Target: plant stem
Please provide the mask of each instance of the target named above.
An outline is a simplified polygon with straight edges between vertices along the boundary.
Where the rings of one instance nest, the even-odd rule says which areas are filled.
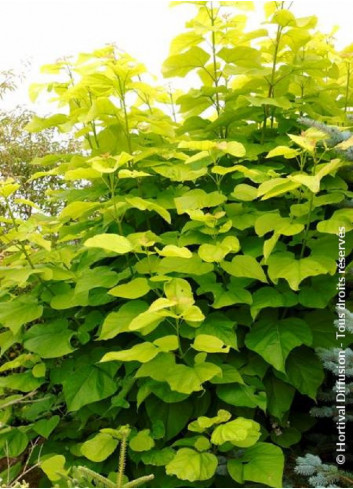
[[[273,59],[272,66],[271,75],[269,83],[268,98],[274,99],[275,78],[279,51],[280,42],[283,29],[283,27],[278,24],[275,40],[275,46]],[[264,109],[264,117],[262,135],[261,139],[261,143],[263,144],[265,136],[267,125],[267,121],[269,113],[269,106],[265,104]],[[271,128],[273,127],[274,119],[274,110],[271,116]],[[281,10],[284,6],[284,2],[281,2]]]
[[[181,358],[185,357],[184,356],[184,353],[181,346],[180,331],[180,320],[178,319],[175,320],[176,326],[176,330],[178,341],[178,350]]]
[[[24,399],[32,397],[37,393],[36,389],[35,391],[32,391],[18,399],[12,400],[6,403],[1,405],[1,409],[3,409],[12,405],[18,404],[22,403]]]
[[[121,80],[119,76],[117,76],[119,86],[120,96],[121,105],[123,110],[125,127],[125,131],[129,153],[132,154],[132,148],[130,130],[128,117],[127,108],[125,97],[125,87],[122,86]],[[131,166],[130,161],[127,165]]]
[[[98,141],[96,127],[95,122],[91,121],[90,123],[92,130],[94,138],[95,144],[96,144],[96,148],[99,149],[99,143]],[[90,91],[88,89],[88,93],[91,106],[92,108],[92,95]]]
[[[126,460],[127,440],[127,436],[123,436],[121,442],[119,460],[119,466],[117,478],[117,488],[122,488],[123,486],[123,481],[125,466]]]
[[[300,254],[300,258],[303,258],[307,243],[310,227],[311,222],[311,218],[313,207],[314,194],[315,193],[311,192],[309,203],[309,209],[308,218],[306,226],[304,238],[302,244],[301,252]],[[313,171],[313,175],[315,175],[315,173],[317,162],[316,154],[314,153],[313,157],[314,161]]]
[[[344,110],[345,114],[347,114],[348,106],[349,93],[349,89],[351,73],[351,67],[350,63],[347,63],[347,79],[346,83],[345,100],[345,105]]]
[[[171,87],[169,87],[169,91],[168,91],[171,104],[172,114],[173,119],[176,124],[177,120],[176,114],[174,101],[173,94],[172,95]]]
[[[80,466],[79,465],[78,470],[78,471],[83,473],[85,475],[92,478],[95,482],[97,482],[103,487],[114,488],[116,487],[115,483],[111,481],[107,478],[86,467]]]
[[[68,63],[67,62],[65,66],[71,82],[72,87],[73,86],[75,86],[74,78],[70,67]],[[87,133],[84,137],[88,143],[91,150],[93,150],[93,147],[89,133],[88,135]],[[80,108],[81,108],[81,104],[79,100],[75,98],[74,101],[77,107]],[[84,123],[83,126],[84,127],[85,127]]]
[[[124,488],[132,488],[137,487],[141,485],[154,479],[154,475],[152,474],[148,474],[150,475],[143,476],[129,482],[124,485]]]
[[[339,474],[340,479],[351,485],[353,484],[353,479],[349,477],[345,476],[341,474]],[[348,487],[350,487],[349,485]]]
[[[212,29],[211,37],[212,59],[214,74],[214,82],[216,90],[215,96],[216,98],[216,110],[219,117],[220,111],[220,103],[218,91],[218,83],[219,79],[217,71],[216,48],[216,44],[214,28],[215,24],[215,18],[214,11],[213,2],[211,2],[210,7],[210,17]]]

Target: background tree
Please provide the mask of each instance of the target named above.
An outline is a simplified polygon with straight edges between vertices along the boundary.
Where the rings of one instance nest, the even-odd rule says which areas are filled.
[[[28,218],[36,205],[48,214],[55,213],[57,208],[53,202],[48,200],[46,193],[59,188],[62,184],[55,175],[39,179],[30,179],[34,174],[46,168],[40,164],[35,163],[42,157],[41,163],[50,162],[50,155],[57,154],[62,154],[64,158],[77,150],[77,142],[71,137],[66,137],[54,128],[47,129],[37,135],[27,131],[26,127],[34,116],[33,112],[24,107],[18,107],[10,110],[0,110],[0,178],[5,179],[13,179],[21,186],[21,190],[11,197],[12,207],[15,213]],[[22,75],[7,71],[1,73],[0,92],[0,100],[10,91],[14,91]],[[6,212],[2,206],[2,214],[6,216]]]

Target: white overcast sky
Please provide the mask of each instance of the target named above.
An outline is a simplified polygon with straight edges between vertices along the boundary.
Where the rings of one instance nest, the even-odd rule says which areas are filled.
[[[40,65],[53,62],[59,57],[89,51],[100,47],[107,43],[114,42],[120,47],[144,63],[152,73],[159,75],[161,64],[168,54],[169,44],[173,37],[183,30],[185,22],[195,10],[191,5],[184,5],[171,8],[168,0],[4,0],[0,0],[0,69],[11,69],[20,70],[26,61],[30,61],[31,67],[26,80],[18,91],[1,102],[2,106],[9,108],[17,104],[29,104],[27,93],[29,82],[41,82]],[[297,15],[303,16],[315,14],[320,18],[319,28],[329,32],[335,24],[341,27],[336,35],[337,47],[341,48],[353,42],[353,1],[323,1],[319,2],[295,0],[292,7],[293,12]],[[262,18],[263,2],[258,1],[251,25],[255,26]]]

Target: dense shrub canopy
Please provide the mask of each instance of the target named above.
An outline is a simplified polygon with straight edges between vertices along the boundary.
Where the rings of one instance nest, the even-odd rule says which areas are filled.
[[[170,55],[162,67],[166,79],[197,74],[201,83],[179,97],[152,83],[143,65],[111,46],[42,68],[53,75],[53,82],[32,88],[32,98],[45,88],[58,103],[59,112],[47,118],[34,117],[27,127],[32,134],[51,128],[74,135],[83,144],[80,153],[59,153],[34,160],[42,169],[31,176],[32,181],[55,176],[60,186],[46,192],[46,199],[61,206],[60,214],[37,210],[26,220],[11,210],[11,198],[21,195],[21,189],[13,180],[2,181],[0,194],[9,214],[3,220],[0,309],[2,365],[0,369],[1,416],[0,447],[11,459],[27,454],[30,444],[35,444],[28,464],[39,463],[50,484],[65,487],[70,467],[81,465],[107,476],[116,470],[120,427],[130,425],[127,474],[130,479],[154,473],[153,487],[206,486],[222,487],[258,483],[263,486],[281,487],[286,448],[296,445],[314,422],[307,414],[325,377],[314,348],[336,346],[333,326],[336,289],[337,232],[344,226],[347,252],[351,251],[353,212],[345,203],[352,198],[347,170],[351,165],[322,130],[301,126],[300,115],[347,129],[351,121],[353,48],[337,54],[330,36],[315,31],[316,17],[298,18],[279,1],[265,4],[266,19],[259,30],[246,31],[246,12],[252,2],[187,2],[195,4],[196,16],[187,23],[187,29],[172,42]],[[13,478],[22,469],[13,468]]]

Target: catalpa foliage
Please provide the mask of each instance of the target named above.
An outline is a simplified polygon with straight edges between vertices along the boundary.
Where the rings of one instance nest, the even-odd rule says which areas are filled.
[[[0,195],[9,217],[3,219],[0,314],[2,366],[0,380],[1,412],[0,449],[11,459],[25,454],[30,442],[39,443],[28,463],[39,462],[46,485],[63,485],[73,467],[83,466],[115,481],[119,441],[114,434],[121,426],[129,425],[127,477],[131,480],[153,473],[155,487],[260,485],[281,488],[286,449],[298,443],[308,427],[307,413],[324,379],[323,367],[314,349],[336,344],[332,326],[335,316],[337,233],[344,226],[347,257],[352,248],[353,210],[345,205],[352,197],[349,161],[332,153],[320,126],[302,128],[297,118],[302,115],[335,126],[347,126],[352,105],[351,51],[336,53],[330,37],[316,31],[316,17],[296,18],[283,2],[266,2],[264,24],[253,32],[246,29],[247,11],[253,2],[186,2],[195,6],[195,16],[171,44],[171,51],[162,68],[166,79],[198,75],[200,84],[185,93],[174,93],[152,83],[144,65],[111,46],[42,68],[53,79],[49,84],[32,86],[31,98],[46,90],[57,103],[58,112],[46,118],[35,117],[26,129],[35,133],[50,128],[76,136],[82,151],[35,159],[32,180],[54,175],[61,181],[60,189],[47,192],[45,199],[61,205],[55,216],[37,210],[25,221],[11,210],[11,199],[21,197],[21,189],[12,179],[1,181]],[[21,469],[20,464],[11,469],[14,479]]]

